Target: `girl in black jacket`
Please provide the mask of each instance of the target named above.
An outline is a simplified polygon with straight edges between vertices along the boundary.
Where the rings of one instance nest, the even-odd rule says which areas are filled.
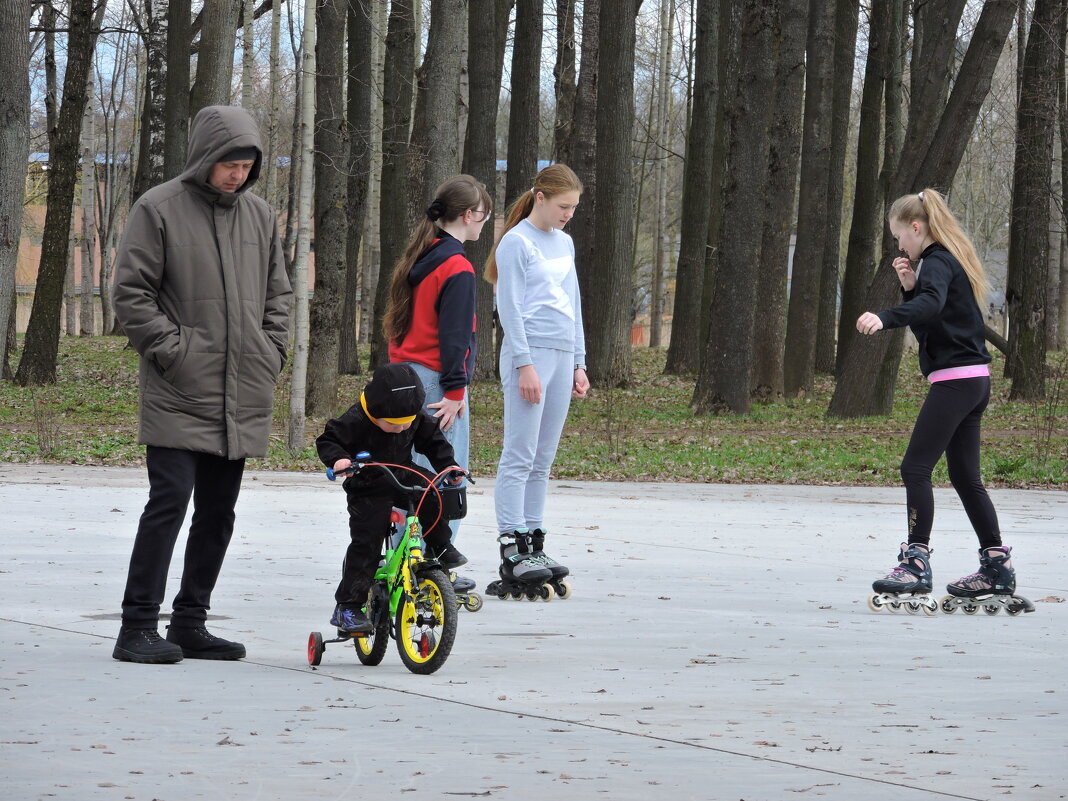
[[[946,586],[949,594],[965,599],[1013,595],[1016,577],[1010,559],[1010,549],[1002,544],[997,516],[980,476],[979,463],[981,418],[990,398],[990,355],[985,345],[982,311],[989,286],[973,246],[937,191],[928,189],[904,196],[893,202],[888,217],[890,230],[904,254],[892,262],[902,286],[903,303],[890,309],[859,316],[856,326],[863,335],[908,325],[918,340],[920,368],[932,385],[920,411],[900,471],[905,484],[908,513],[908,539],[901,546],[898,565],[884,578],[872,583],[876,594],[925,594],[931,592],[930,539],[934,510],[931,476],[935,464],[945,453],[949,476],[979,539],[980,570]]]

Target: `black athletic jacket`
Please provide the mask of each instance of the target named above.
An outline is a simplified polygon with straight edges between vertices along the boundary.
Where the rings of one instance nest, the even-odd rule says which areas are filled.
[[[923,250],[917,283],[912,291],[903,291],[904,303],[877,313],[886,330],[909,325],[919,344],[920,371],[927,377],[933,371],[947,368],[991,363],[991,356],[985,345],[983,317],[974,296],[966,273],[955,257],[941,244],[935,243]]]

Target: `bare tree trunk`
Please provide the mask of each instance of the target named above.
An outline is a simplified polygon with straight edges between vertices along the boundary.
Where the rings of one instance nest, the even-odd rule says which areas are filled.
[[[95,215],[96,175],[95,116],[93,107],[95,84],[95,71],[90,63],[87,84],[87,98],[81,133],[82,141],[81,209],[82,229],[81,275],[80,332],[82,336],[92,336],[95,332],[95,316],[93,299],[94,277],[95,230],[96,226]]]
[[[314,128],[316,112],[315,82],[316,64],[316,0],[305,0],[301,64],[303,73],[300,129],[301,157],[304,164],[298,195],[298,214],[299,221],[294,260],[294,339],[289,410],[288,447],[293,454],[303,452],[305,445],[305,405],[309,339],[308,278],[308,258],[310,246],[313,191]]]
[[[769,138],[768,178],[759,263],[756,306],[759,315],[754,320],[753,340],[752,398],[758,401],[778,400],[783,396],[783,364],[786,330],[788,272],[790,256],[790,238],[794,220],[801,138],[808,0],[785,0],[780,4],[778,24],[778,46]]]
[[[470,45],[468,49],[469,105],[462,170],[485,184],[492,198],[496,195],[496,124],[503,66],[504,38],[497,31],[506,30],[511,0],[469,0],[468,17]],[[465,244],[466,255],[472,263],[479,278],[476,282],[477,351],[474,378],[480,380],[493,378],[496,370],[493,330],[493,290],[490,284],[481,279],[482,268],[492,247],[494,236],[492,225],[487,223],[479,240]],[[495,209],[495,218],[500,217],[500,209]],[[483,46],[490,41],[493,46]],[[499,25],[503,17],[504,26]]]
[[[818,324],[820,287],[828,220],[828,175],[831,168],[831,127],[833,99],[834,41],[834,4],[820,0],[812,0],[810,11],[805,95],[796,244],[791,276],[784,370],[784,393],[787,398],[804,397],[812,392],[814,381],[816,340]]]
[[[823,236],[825,241],[820,281],[819,311],[814,366],[816,373],[830,375],[834,373],[841,257],[840,246],[842,218],[844,167],[848,138],[859,9],[857,0],[837,0],[835,15],[834,63],[832,85],[832,104],[830,120],[830,157],[827,196],[827,214]]]
[[[381,254],[380,240],[383,106],[385,43],[387,16],[385,4],[373,3],[371,13],[373,34],[373,85],[371,119],[372,132],[368,206],[366,217],[360,281],[361,292],[359,329],[361,343],[371,342],[378,279],[380,274]]]
[[[1054,131],[1057,122],[1059,47],[1063,41],[1067,0],[1036,0],[1023,67],[1023,79],[1018,114],[1006,298],[1010,323],[1009,353],[1012,381],[1010,399],[1035,401],[1045,398],[1047,291],[1048,287],[1050,188],[1052,173]]]
[[[189,113],[192,119],[203,108],[212,105],[229,105],[231,97],[231,81],[233,70],[233,61],[236,44],[236,33],[242,0],[217,0],[205,4],[203,11],[203,24],[201,28],[201,43],[198,54],[196,78],[192,91]]]
[[[517,0],[517,10],[511,69],[511,96],[509,118],[505,204],[509,205],[523,192],[530,189],[537,170],[540,117],[540,76],[541,44],[543,32],[543,3],[539,0]]]
[[[984,5],[947,102],[942,102],[950,76],[944,66],[953,57],[957,17],[946,19],[947,9],[940,9],[939,25],[917,25],[925,35],[924,41],[917,40],[917,52],[924,53],[928,70],[914,71],[908,126],[901,155],[888,184],[890,198],[924,186],[946,187],[952,184],[964,147],[945,139],[968,141],[980,106],[989,89],[990,80],[1012,24],[1017,6],[1013,0],[988,0]],[[901,335],[862,337],[853,332],[846,343],[840,343],[847,351],[827,414],[832,417],[856,417],[890,413],[900,358]],[[863,303],[864,309],[879,310],[894,305],[900,296],[899,285],[891,264],[896,249],[891,240],[884,240],[881,262]],[[945,75],[944,86],[930,78],[937,74]],[[941,116],[927,114],[932,105]]]
[[[407,238],[406,199],[407,154],[412,110],[415,32],[412,0],[394,0],[390,12],[386,42],[385,77],[383,100],[383,157],[380,218],[381,264],[377,283],[372,331],[371,366],[375,367],[388,362],[388,345],[380,328],[388,298],[388,276],[402,253]]]
[[[254,32],[254,14],[255,0],[243,0],[242,16],[241,20],[242,28],[242,62],[241,85],[241,105],[247,110],[253,110],[255,103],[253,88],[253,75],[255,63],[254,56],[255,37]]]
[[[773,52],[779,9],[777,0],[746,0],[742,7],[739,58],[740,71],[735,95],[727,111],[729,123],[727,176],[724,185],[724,220],[748,219],[756,230],[761,230],[766,188],[769,149],[768,130],[774,91],[775,62]],[[759,260],[761,241],[744,225],[724,225],[721,237],[722,256],[717,273],[711,313],[711,326],[692,403],[698,414],[743,414],[749,410],[757,275],[753,267]]]
[[[307,415],[314,417],[331,417],[336,413],[340,331],[342,327],[343,292],[345,288],[347,240],[347,201],[348,181],[345,167],[350,155],[345,127],[345,111],[342,66],[344,62],[347,0],[316,0],[316,64],[320,66],[314,77],[316,83],[315,100],[316,105],[314,143],[316,156],[314,163],[315,198],[314,208],[315,266],[315,287],[310,309],[310,339],[306,401]]]
[[[1059,244],[1059,265],[1058,328],[1054,347],[1059,350],[1068,350],[1068,80],[1065,68],[1065,41],[1060,44],[1060,64],[1058,68],[1059,100],[1059,129],[1061,180],[1061,227],[1062,233]]]
[[[368,176],[370,171],[373,135],[372,126],[372,93],[373,45],[372,22],[369,17],[370,7],[368,0],[348,0],[347,27],[348,31],[347,126],[349,145],[347,176],[347,243],[343,305],[338,369],[341,374],[358,374],[360,370],[358,351],[359,327],[360,256],[368,206]]]
[[[279,89],[280,77],[280,50],[281,16],[282,10],[280,4],[275,4],[272,10],[271,31],[269,46],[269,79],[268,115],[265,135],[265,164],[264,197],[275,209],[281,205],[276,187],[278,171],[278,135],[280,112],[280,93]]]
[[[419,215],[432,202],[437,187],[459,170],[462,156],[457,132],[459,128],[459,110],[461,105],[460,82],[466,38],[465,0],[438,0],[431,5],[431,20],[426,53],[418,74],[419,90],[423,97],[422,104],[425,114],[413,131],[410,158],[422,160],[422,169],[418,171],[417,211]]]
[[[708,232],[714,145],[715,137],[708,132],[715,130],[716,110],[719,99],[719,77],[716,52],[719,39],[719,17],[716,0],[696,0],[693,96],[687,139],[681,210],[681,227],[671,334],[664,373],[673,374],[695,372],[699,369],[702,339],[693,333],[700,328],[702,288]]]
[[[165,149],[165,104],[167,83],[168,13],[168,0],[146,0],[142,33],[146,54],[146,68],[137,165],[131,201],[136,200],[145,190],[163,181]]]
[[[568,227],[575,246],[578,280],[582,297],[587,299],[583,304],[584,323],[587,333],[590,329],[590,301],[593,291],[592,268],[598,258],[596,223],[597,215],[597,112],[600,51],[599,38],[601,0],[584,0],[583,11],[580,73],[577,87],[571,144],[572,160],[571,166],[583,182],[584,190],[580,208]]]
[[[27,3],[0,3],[0,360],[6,370],[8,348],[14,346],[14,338],[9,336],[9,325],[14,319],[16,266],[22,227],[27,160],[29,145],[30,90],[28,77],[30,52],[28,31],[31,6]]]
[[[871,277],[876,241],[880,239],[883,198],[879,190],[880,155],[884,77],[890,64],[887,36],[890,19],[890,2],[873,6],[870,20],[864,82],[861,101],[857,153],[856,183],[842,291],[842,299],[837,341],[844,343],[863,309],[861,305]],[[838,349],[837,368],[841,365],[845,349]]]
[[[92,24],[93,0],[71,0],[67,63],[64,79],[63,103],[59,115],[53,151],[51,155],[46,217],[37,285],[22,356],[16,375],[16,381],[23,386],[55,383],[62,293],[69,252],[69,232],[77,172],[78,144],[82,115],[86,102],[88,72],[96,37]]]
[[[585,267],[591,273],[590,294],[583,304],[587,321],[586,340],[590,381],[601,386],[623,386],[630,380],[631,359],[630,336],[633,296],[633,193],[631,132],[634,116],[634,65],[637,11],[641,0],[622,0],[601,6],[599,24],[600,42],[612,41],[613,46],[600,51],[597,114],[598,150],[596,176],[598,195],[595,223],[595,233],[599,254],[597,262]]]
[[[556,106],[552,157],[554,161],[570,165],[572,160],[572,134],[577,87],[576,78],[575,0],[557,0],[557,55],[553,73],[555,81],[555,94]]]
[[[664,306],[664,290],[666,263],[670,249],[670,237],[668,221],[667,178],[667,154],[669,150],[669,115],[671,104],[669,89],[669,76],[672,64],[672,28],[674,24],[675,10],[675,0],[661,0],[658,77],[656,134],[657,138],[656,187],[656,253],[652,281],[649,347],[661,347]]]
[[[190,80],[191,0],[170,0],[168,10],[166,49],[167,58],[166,81],[166,94],[163,111],[164,123],[164,151],[163,180],[169,180],[182,172],[186,164],[190,101]]]

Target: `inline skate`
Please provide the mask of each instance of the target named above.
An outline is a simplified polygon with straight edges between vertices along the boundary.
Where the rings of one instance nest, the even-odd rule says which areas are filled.
[[[909,614],[925,614],[929,616],[937,614],[939,610],[939,604],[930,594],[932,587],[932,574],[930,564],[930,551],[927,546],[915,543],[901,543],[898,565],[883,578],[873,582],[872,587],[874,591],[868,598],[868,605],[871,610],[876,612],[886,609],[891,612],[899,612],[902,608]]]
[[[551,570],[552,576],[549,582],[557,596],[562,599],[569,599],[572,594],[571,584],[566,578],[570,572],[568,568],[544,553],[544,543],[547,532],[539,527],[531,531],[531,543],[533,559]]]
[[[525,529],[519,529],[510,534],[502,534],[497,538],[500,544],[501,562],[499,570],[500,579],[492,582],[486,587],[486,593],[502,599],[509,597],[515,600],[551,600],[556,594],[550,582],[553,576],[552,570],[535,559],[533,552],[531,533]]]
[[[951,614],[959,608],[966,614],[976,614],[981,608],[987,615],[995,615],[1003,608],[1011,617],[1024,612],[1035,612],[1035,607],[1031,601],[1015,594],[1016,586],[1015,571],[1010,562],[1011,547],[998,547],[979,549],[980,565],[979,571],[947,585],[948,594],[941,599],[940,606],[943,612]]]
[[[457,575],[455,572],[450,572],[449,577],[452,584],[458,608],[462,607],[471,612],[477,612],[483,607],[483,601],[481,595],[474,591],[476,587],[475,581],[467,577]]]

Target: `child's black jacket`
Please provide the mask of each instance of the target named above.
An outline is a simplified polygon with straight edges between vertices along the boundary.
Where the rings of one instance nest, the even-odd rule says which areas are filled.
[[[351,459],[361,451],[370,452],[370,461],[413,466],[411,456],[412,449],[426,456],[437,472],[456,464],[452,446],[445,438],[436,419],[421,411],[408,429],[399,433],[387,433],[372,422],[358,403],[350,407],[341,417],[327,421],[324,432],[315,440],[319,459],[330,468],[341,458]],[[358,488],[392,490],[388,480],[373,471],[346,480],[346,489]],[[404,484],[416,484],[415,477],[401,475],[397,478]]]

